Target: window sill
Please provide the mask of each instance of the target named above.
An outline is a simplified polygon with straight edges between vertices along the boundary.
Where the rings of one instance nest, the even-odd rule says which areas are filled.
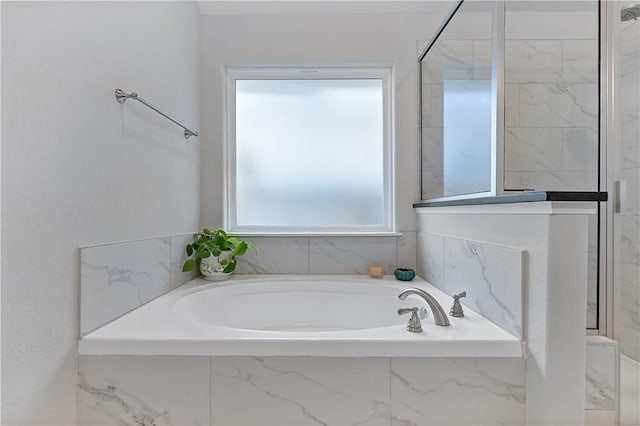
[[[346,231],[333,232],[325,231],[287,231],[289,232],[281,231],[229,231],[228,233],[233,236],[244,237],[254,236],[257,237],[399,237],[403,235],[403,232],[383,231],[354,231],[350,232]]]

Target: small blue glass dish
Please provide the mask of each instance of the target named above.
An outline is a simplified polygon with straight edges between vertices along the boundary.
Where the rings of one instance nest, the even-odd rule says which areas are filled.
[[[414,270],[410,268],[396,268],[394,271],[394,275],[398,280],[405,281],[410,281],[414,279],[416,275]]]

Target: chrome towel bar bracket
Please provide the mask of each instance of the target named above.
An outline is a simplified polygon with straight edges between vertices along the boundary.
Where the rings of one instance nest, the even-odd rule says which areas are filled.
[[[125,103],[127,99],[133,99],[138,101],[144,105],[158,113],[180,127],[184,129],[184,134],[185,140],[192,136],[198,136],[198,132],[191,130],[176,120],[164,113],[159,110],[154,106],[147,101],[142,98],[135,92],[127,93],[122,90],[123,89],[116,89],[114,94],[116,99],[118,103],[123,104]]]

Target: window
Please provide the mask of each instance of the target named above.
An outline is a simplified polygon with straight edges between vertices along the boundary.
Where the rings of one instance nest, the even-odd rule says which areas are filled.
[[[234,69],[227,69],[228,117],[226,177],[226,222],[230,232],[255,233],[297,233],[301,234],[376,233],[393,231],[392,196],[392,174],[390,131],[390,70],[373,68],[344,69]]]

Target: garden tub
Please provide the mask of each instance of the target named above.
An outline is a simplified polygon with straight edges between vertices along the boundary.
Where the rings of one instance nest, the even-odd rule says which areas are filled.
[[[449,327],[436,326],[432,314],[422,320],[423,333],[411,333],[405,329],[409,316],[396,313],[400,307],[428,307],[422,298],[411,296],[402,301],[397,298],[399,294],[412,286],[428,291],[448,313],[452,298],[420,278],[407,282],[398,281],[392,276],[376,279],[363,276],[327,276],[237,275],[223,283],[213,283],[197,278],[83,337],[79,345],[79,354],[251,356],[428,357],[523,357],[522,341],[467,307],[463,318],[449,317]]]

